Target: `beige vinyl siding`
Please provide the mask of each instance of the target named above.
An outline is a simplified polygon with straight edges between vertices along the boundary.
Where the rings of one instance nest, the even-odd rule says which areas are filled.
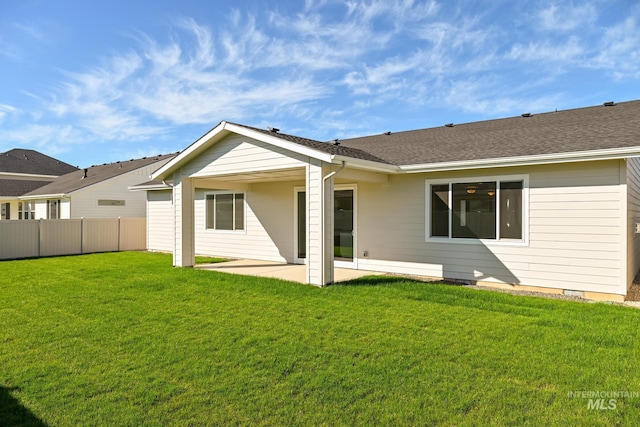
[[[240,173],[286,169],[305,166],[307,158],[274,146],[269,145],[257,140],[234,134],[222,140],[207,150],[196,159],[184,167],[182,171],[183,176],[187,175],[193,177],[206,177],[236,173]]]
[[[106,180],[78,190],[71,193],[71,218],[100,218],[133,217],[142,218],[146,216],[146,196],[144,191],[129,191],[128,187],[148,181],[151,174],[168,160],[164,160]],[[97,200],[121,200],[125,201],[125,206],[100,206]]]
[[[156,251],[174,252],[174,211],[171,190],[164,190],[160,191],[147,191],[147,250]]]
[[[237,231],[206,230],[205,194],[211,190],[197,189],[195,197],[195,250],[197,254],[214,255],[235,258],[245,258],[283,262],[293,262],[294,226],[293,183],[282,182],[250,184],[248,191],[234,190],[228,192],[245,192],[245,229]]]
[[[635,224],[640,222],[640,158],[629,158],[626,165],[627,191],[627,224],[628,228],[627,235],[627,264],[628,268],[627,273],[627,287],[631,285],[640,267],[640,234],[635,234]]]
[[[484,172],[392,176],[388,186],[359,183],[359,209],[358,226],[359,268],[477,281],[498,282],[565,289],[624,294],[625,290],[621,283],[627,273],[621,271],[622,228],[620,217],[621,213],[622,193],[620,185],[620,165],[618,161],[602,161],[531,167],[496,169]],[[425,241],[427,218],[425,214],[426,180],[451,179],[469,177],[511,175],[529,175],[529,243],[481,242],[463,243],[452,240],[439,242]],[[365,250],[370,254],[367,258],[362,257]]]

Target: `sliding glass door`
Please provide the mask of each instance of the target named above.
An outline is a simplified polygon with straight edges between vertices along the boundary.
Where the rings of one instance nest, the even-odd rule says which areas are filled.
[[[356,268],[354,260],[355,226],[355,188],[338,187],[334,192],[334,236],[333,240],[335,265],[341,267]],[[295,193],[296,210],[295,211],[295,263],[305,263],[306,255],[307,230],[306,227],[306,192],[299,188]]]

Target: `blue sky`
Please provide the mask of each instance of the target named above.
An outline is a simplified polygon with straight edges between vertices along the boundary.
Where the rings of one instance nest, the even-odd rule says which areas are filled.
[[[35,149],[80,167],[181,150],[224,119],[259,127],[274,126],[283,132],[323,140],[421,128],[601,104],[640,98],[640,5],[635,1],[596,0],[574,1],[424,1],[398,0],[216,1],[170,0],[93,2],[65,0],[0,0],[0,152],[17,147]]]

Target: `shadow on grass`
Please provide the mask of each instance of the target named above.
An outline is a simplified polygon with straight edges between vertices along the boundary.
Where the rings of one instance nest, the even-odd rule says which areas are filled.
[[[29,409],[25,407],[16,399],[12,396],[11,392],[19,389],[15,388],[8,388],[0,386],[0,425],[5,426],[29,426],[46,427],[47,424],[35,416]]]
[[[454,286],[460,284],[457,284],[440,280],[430,281],[420,280],[402,276],[377,275],[373,276],[368,276],[341,282],[337,282],[331,286],[385,286],[403,284],[414,284],[437,285],[449,285]]]

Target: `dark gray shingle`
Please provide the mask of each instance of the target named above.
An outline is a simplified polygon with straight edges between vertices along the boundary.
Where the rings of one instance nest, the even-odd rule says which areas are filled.
[[[78,168],[34,150],[16,148],[0,154],[0,172],[60,176],[78,170]]]
[[[21,180],[4,179],[0,179],[0,197],[18,197],[35,190],[41,187],[50,183],[52,181],[43,181]]]
[[[343,146],[363,151],[396,165],[403,165],[503,158],[587,151],[640,146],[640,101],[621,102],[613,106],[598,106],[538,114],[463,124],[457,124],[452,127],[439,127],[341,140]]]
[[[176,154],[171,154],[155,156],[94,166],[87,168],[87,177],[83,178],[84,174],[84,170],[80,170],[61,176],[51,183],[24,195],[29,196],[56,194],[65,194],[106,180],[114,177],[175,156]]]

